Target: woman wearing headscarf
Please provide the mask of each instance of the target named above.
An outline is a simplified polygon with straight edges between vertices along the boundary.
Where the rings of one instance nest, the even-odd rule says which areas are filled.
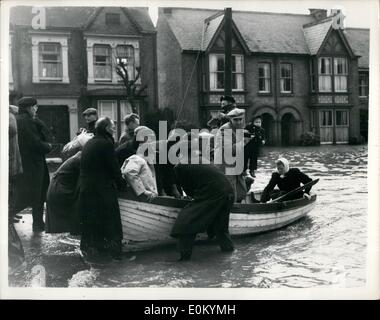
[[[122,227],[117,192],[117,188],[123,186],[123,181],[117,159],[115,153],[113,136],[115,129],[114,123],[109,117],[98,118],[98,120],[95,125],[95,136],[87,142],[82,151],[80,166],[78,208],[81,224],[81,243],[80,247],[83,254],[88,257],[95,257],[99,255],[109,255],[115,259],[121,259],[122,239]]]
[[[137,149],[136,154],[132,155],[125,160],[121,169],[124,178],[132,188],[136,196],[145,196],[148,200],[158,196],[155,173],[154,162],[156,156],[155,151],[154,132],[146,126],[140,126],[134,129],[134,137],[135,141],[142,140]],[[144,151],[148,151],[147,155]],[[143,139],[138,139],[140,137]]]
[[[45,227],[47,233],[60,233],[69,232],[76,235],[79,234],[79,219],[76,206],[78,197],[78,183],[80,170],[81,150],[64,162],[53,175],[47,193],[47,207]],[[92,133],[83,132],[77,137],[78,145],[82,148],[93,137]]]
[[[266,202],[272,199],[277,198],[301,186],[301,183],[305,184],[312,181],[310,177],[303,173],[297,168],[290,168],[289,161],[284,158],[280,158],[276,161],[277,171],[273,173],[271,179],[268,184],[263,191],[261,198],[261,202]],[[292,200],[300,198],[305,197],[309,198],[310,187],[291,196],[285,200]],[[280,189],[278,190],[273,189],[277,186]]]

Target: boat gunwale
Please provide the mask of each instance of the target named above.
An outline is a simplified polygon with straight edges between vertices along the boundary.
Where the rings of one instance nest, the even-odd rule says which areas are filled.
[[[310,200],[303,198],[292,200],[280,202],[268,203],[261,203],[243,204],[235,203],[231,209],[231,213],[238,214],[264,214],[276,212],[289,211],[290,209],[294,209],[305,206],[308,204],[315,202],[317,197],[316,194],[312,194]],[[180,209],[191,203],[191,200],[179,199],[174,198],[170,197],[164,197],[160,196],[150,201],[134,196],[132,196],[128,193],[124,192],[119,192],[119,199],[127,201],[134,201],[142,203],[149,205],[154,205],[170,207],[174,209]]]

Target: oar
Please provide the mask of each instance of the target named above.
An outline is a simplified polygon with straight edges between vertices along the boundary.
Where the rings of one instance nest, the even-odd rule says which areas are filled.
[[[316,179],[299,187],[277,198],[272,200],[272,203],[281,201],[282,200],[285,198],[293,195],[316,184],[319,180],[320,179]]]

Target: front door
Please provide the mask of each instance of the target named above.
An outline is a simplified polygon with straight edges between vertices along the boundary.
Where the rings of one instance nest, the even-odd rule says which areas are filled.
[[[37,113],[38,117],[43,121],[49,130],[50,134],[51,143],[56,144],[66,144],[70,140],[69,123],[69,116],[68,107],[64,105],[39,105]]]

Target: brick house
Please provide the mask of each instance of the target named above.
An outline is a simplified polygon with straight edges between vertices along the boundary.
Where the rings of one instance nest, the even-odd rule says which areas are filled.
[[[342,16],[340,12],[332,12],[329,17],[326,10],[310,9],[310,15],[255,12],[232,11],[232,92],[238,106],[246,109],[246,121],[257,115],[262,115],[269,144],[290,145],[299,143],[301,134],[312,131],[320,137],[322,143],[347,143],[351,141],[361,141],[366,134],[368,115],[368,83],[369,29],[338,29],[335,25],[341,26]],[[160,108],[172,108],[177,114],[179,119],[185,119],[204,127],[208,119],[217,114],[220,96],[224,94],[224,27],[225,19],[223,11],[204,9],[176,8],[159,8],[157,27],[158,90]]]
[[[120,60],[127,62],[127,67],[130,78],[134,78],[136,74],[136,67],[141,66],[141,77],[138,83],[147,87],[133,104],[137,112],[143,116],[146,111],[157,108],[156,54],[156,32],[146,8],[96,7],[47,7],[40,9],[24,6],[11,8],[10,15],[10,94],[15,97],[31,95],[37,98],[39,106],[39,116],[50,126],[55,144],[63,144],[75,135],[79,127],[86,126],[81,115],[84,109],[91,107],[97,108],[100,115],[107,115],[115,120],[122,119],[124,115],[132,111],[131,104],[125,99],[125,88],[115,70],[116,63]],[[118,122],[118,131],[122,130],[122,125]]]

